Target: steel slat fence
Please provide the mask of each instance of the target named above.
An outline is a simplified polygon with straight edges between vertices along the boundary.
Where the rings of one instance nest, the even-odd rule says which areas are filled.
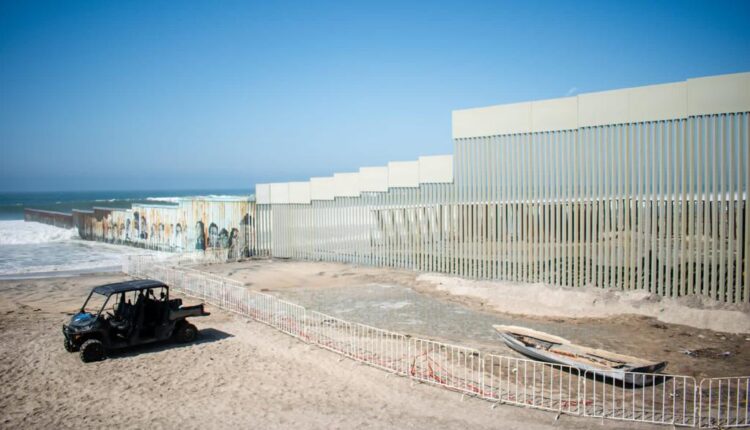
[[[364,192],[358,197],[339,197],[302,204],[258,204],[258,227],[264,231],[266,253],[277,257],[354,263],[437,272],[469,278],[507,280],[577,287],[591,286],[621,290],[642,290],[668,297],[699,295],[730,303],[750,303],[750,212],[746,206],[750,175],[750,112],[740,112],[634,123],[583,127],[579,129],[455,139],[453,183],[423,183],[413,188],[394,187],[382,192]]]

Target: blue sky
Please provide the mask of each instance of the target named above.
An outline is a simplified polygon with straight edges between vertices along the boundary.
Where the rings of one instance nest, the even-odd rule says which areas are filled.
[[[569,94],[681,80],[693,77],[750,70],[750,1],[722,2],[651,1],[593,2],[311,2],[43,2],[3,0],[0,4],[0,191],[210,188],[250,188],[257,182],[304,179],[423,155],[451,153],[450,114],[453,109],[564,96]]]

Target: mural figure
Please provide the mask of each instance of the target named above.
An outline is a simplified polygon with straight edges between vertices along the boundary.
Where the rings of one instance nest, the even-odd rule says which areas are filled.
[[[229,256],[232,258],[238,258],[239,256],[240,243],[239,236],[239,230],[236,228],[232,228],[231,232],[229,235],[228,242],[227,246],[229,250]],[[223,233],[226,230],[222,230]]]
[[[128,219],[126,220],[125,229],[125,241],[130,240],[130,231],[131,223],[130,219]]]
[[[165,235],[165,225],[162,223],[161,222],[159,226],[158,241],[161,243],[163,243],[166,236]]]
[[[218,242],[217,246],[223,249],[225,249],[229,247],[229,234],[227,230],[223,228],[222,228],[220,232],[219,233]]]
[[[147,224],[145,216],[141,216],[140,229],[141,233],[140,234],[140,238],[144,240],[148,239],[148,231]]]
[[[240,223],[241,235],[244,240],[244,245],[242,249],[242,256],[247,257],[251,256],[251,251],[249,246],[251,242],[250,237],[252,229],[250,227],[252,224],[252,218],[249,214],[245,214]]]
[[[178,248],[182,248],[182,227],[180,223],[177,223],[174,230],[175,234],[174,235],[174,240],[175,244]]]
[[[97,229],[96,235],[106,241],[108,239],[109,235],[109,224],[105,221],[107,220],[102,219],[102,221],[96,223]]]
[[[135,232],[134,238],[135,236],[136,238],[140,236],[140,215],[138,211],[133,212],[133,225]]]
[[[218,227],[215,223],[211,223],[208,230],[208,246],[209,248],[218,247],[219,243],[218,242]]]
[[[206,248],[205,238],[204,225],[202,221],[198,221],[195,226],[196,232],[196,242],[195,249],[200,250],[205,250]]]

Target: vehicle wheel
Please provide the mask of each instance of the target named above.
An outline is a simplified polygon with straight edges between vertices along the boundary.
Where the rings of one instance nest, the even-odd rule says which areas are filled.
[[[78,349],[70,342],[68,338],[64,338],[64,346],[66,351],[71,352],[76,352]]]
[[[179,342],[186,343],[194,341],[196,339],[198,330],[193,324],[187,323],[183,323],[178,326],[175,333],[175,339]]]
[[[83,362],[87,362],[100,361],[105,358],[105,349],[101,341],[94,339],[89,339],[82,344],[80,348],[80,357]]]

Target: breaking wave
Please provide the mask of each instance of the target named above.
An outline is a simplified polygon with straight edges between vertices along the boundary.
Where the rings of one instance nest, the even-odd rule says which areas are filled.
[[[9,221],[0,221],[0,245],[21,245],[36,244],[65,241],[78,238],[78,234],[76,229],[65,229],[34,222],[27,222],[20,220],[11,220]]]
[[[236,195],[230,195],[212,194],[207,195],[203,195],[191,196],[194,198],[199,198],[222,199],[228,199],[235,198],[246,197],[248,196]],[[158,201],[174,203],[179,203],[179,201],[187,197],[183,196],[181,197],[147,197],[146,200],[151,201]]]
[[[165,202],[178,203],[180,199],[184,198],[182,197],[147,197],[146,200],[149,201]]]
[[[75,229],[65,229],[34,222],[13,221],[0,221],[0,278],[13,279],[13,276],[25,277],[36,274],[43,276],[71,275],[95,271],[106,272],[120,272],[123,256],[148,254],[160,258],[169,258],[172,254],[124,246],[81,240]]]

